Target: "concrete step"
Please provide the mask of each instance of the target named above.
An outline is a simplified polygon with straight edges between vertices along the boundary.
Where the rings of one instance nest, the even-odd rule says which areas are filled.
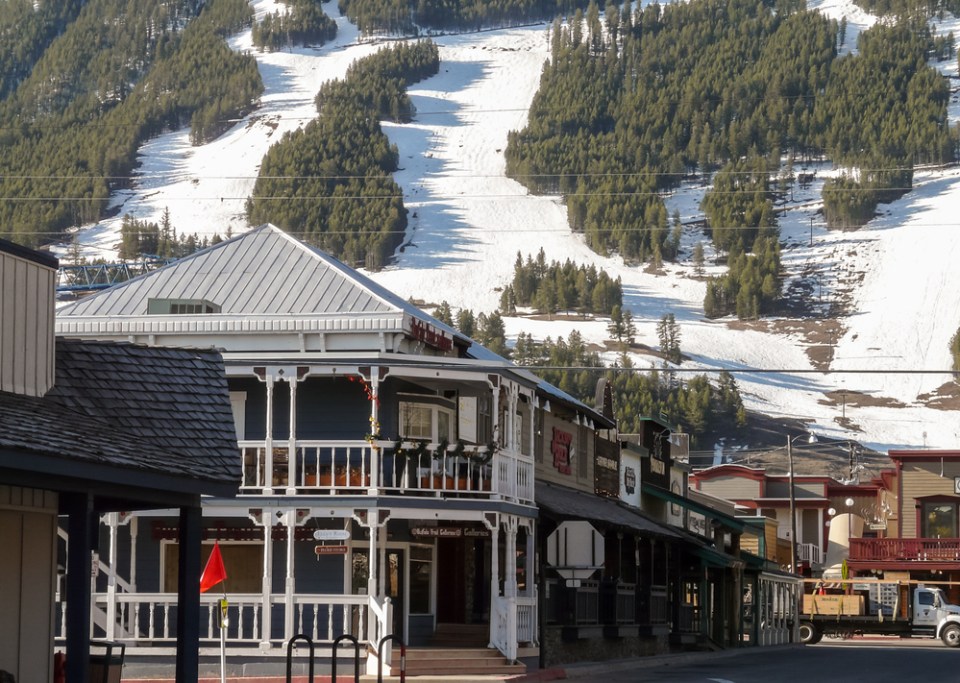
[[[420,676],[429,675],[462,677],[468,675],[514,675],[526,673],[526,667],[521,664],[511,665],[497,650],[485,648],[413,648],[406,651],[405,671],[408,676]],[[392,670],[397,673],[400,662],[399,650],[395,648],[392,653]]]

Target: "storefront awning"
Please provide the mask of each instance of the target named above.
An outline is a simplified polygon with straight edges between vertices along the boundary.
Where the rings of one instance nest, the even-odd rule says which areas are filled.
[[[642,483],[640,488],[644,494],[648,494],[670,503],[682,506],[691,511],[719,521],[727,528],[738,532],[743,533],[746,527],[744,522],[722,512],[703,504],[689,499],[672,492]]]
[[[681,534],[670,527],[652,520],[641,512],[615,500],[547,483],[537,482],[535,493],[536,502],[542,511],[559,520],[587,520],[630,529],[642,534],[678,539],[684,538]]]

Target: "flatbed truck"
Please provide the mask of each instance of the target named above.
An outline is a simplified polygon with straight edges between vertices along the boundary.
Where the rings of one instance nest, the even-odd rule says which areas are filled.
[[[859,580],[855,578],[841,581],[824,581],[814,585],[813,592],[804,594],[799,623],[799,642],[812,645],[818,643],[824,636],[846,638],[856,635],[895,635],[903,637],[921,637],[940,638],[947,646],[960,647],[960,606],[950,604],[941,588],[913,582],[884,582],[880,580]]]

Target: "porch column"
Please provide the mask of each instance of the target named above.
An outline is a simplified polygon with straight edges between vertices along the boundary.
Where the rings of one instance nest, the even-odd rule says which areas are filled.
[[[287,641],[295,635],[294,625],[295,617],[294,595],[295,591],[295,575],[294,571],[295,555],[294,551],[295,545],[295,534],[297,515],[297,510],[287,510],[283,517],[287,533],[286,556],[286,571],[284,597],[284,640]],[[291,387],[296,386],[291,383]]]
[[[68,515],[66,622],[66,647],[67,653],[66,676],[70,683],[89,683],[88,665],[90,646],[91,597],[90,590],[91,554],[93,539],[91,524],[93,501],[89,493],[61,494],[61,512]]]
[[[379,406],[379,387],[382,369],[378,367],[371,368],[369,383],[370,387],[370,435],[380,435]],[[375,436],[371,439],[371,448],[370,469],[369,473],[370,479],[369,495],[376,495],[381,484],[380,479],[382,466],[381,459],[381,450],[378,444],[379,437]]]
[[[536,523],[530,519],[526,527],[525,570],[525,594],[529,597],[534,596],[536,583],[535,571],[535,561]]]
[[[137,578],[136,567],[137,549],[138,523],[139,517],[137,514],[133,514],[130,519],[129,527],[130,539],[130,552],[129,581],[131,593],[137,593]],[[127,609],[127,623],[126,627],[128,631],[133,632],[133,627],[135,619],[135,610]]]
[[[272,489],[273,483],[273,415],[274,379],[272,375],[267,374],[265,378],[266,388],[265,445],[263,483],[265,493],[269,494],[273,493]]]
[[[296,376],[289,376],[288,381],[290,394],[289,417],[288,452],[286,495],[295,495],[298,481],[298,475],[296,457],[297,452],[296,448],[297,438],[296,424],[297,394],[298,381]]]
[[[491,562],[490,609],[490,640],[488,647],[494,648],[495,646],[498,624],[498,601],[500,597],[499,576],[499,514],[490,512],[485,519],[485,525],[491,530]]]
[[[202,514],[199,504],[195,507],[184,507],[180,508],[178,598],[177,640],[176,683],[193,683],[198,680],[199,662],[200,599],[199,585],[201,572],[201,528]],[[73,681],[68,674],[68,680]]]
[[[507,522],[505,551],[504,597],[517,597],[516,565],[516,550],[517,544],[518,522],[516,516],[507,516]]]
[[[264,529],[263,573],[262,580],[262,609],[260,649],[265,650],[270,649],[272,632],[272,562],[273,556],[272,529],[273,517],[269,509],[265,509],[262,514],[262,521]]]
[[[109,568],[107,576],[107,610],[106,639],[112,641],[116,639],[117,612],[117,552],[118,512],[110,512],[105,516],[109,531],[109,545],[108,554]]]

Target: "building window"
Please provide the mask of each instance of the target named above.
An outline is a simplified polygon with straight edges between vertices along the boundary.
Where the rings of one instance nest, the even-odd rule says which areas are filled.
[[[402,402],[399,409],[400,415],[399,423],[400,429],[400,437],[408,439],[421,439],[436,443],[443,439],[451,441],[455,438],[453,427],[456,422],[454,409],[439,405],[420,403]]]
[[[156,298],[148,300],[148,309],[147,313],[150,315],[186,315],[209,314],[220,312],[220,306],[214,303],[204,300],[182,299],[169,299]]]
[[[957,507],[955,503],[949,502],[924,503],[923,510],[923,538],[957,538]]]

